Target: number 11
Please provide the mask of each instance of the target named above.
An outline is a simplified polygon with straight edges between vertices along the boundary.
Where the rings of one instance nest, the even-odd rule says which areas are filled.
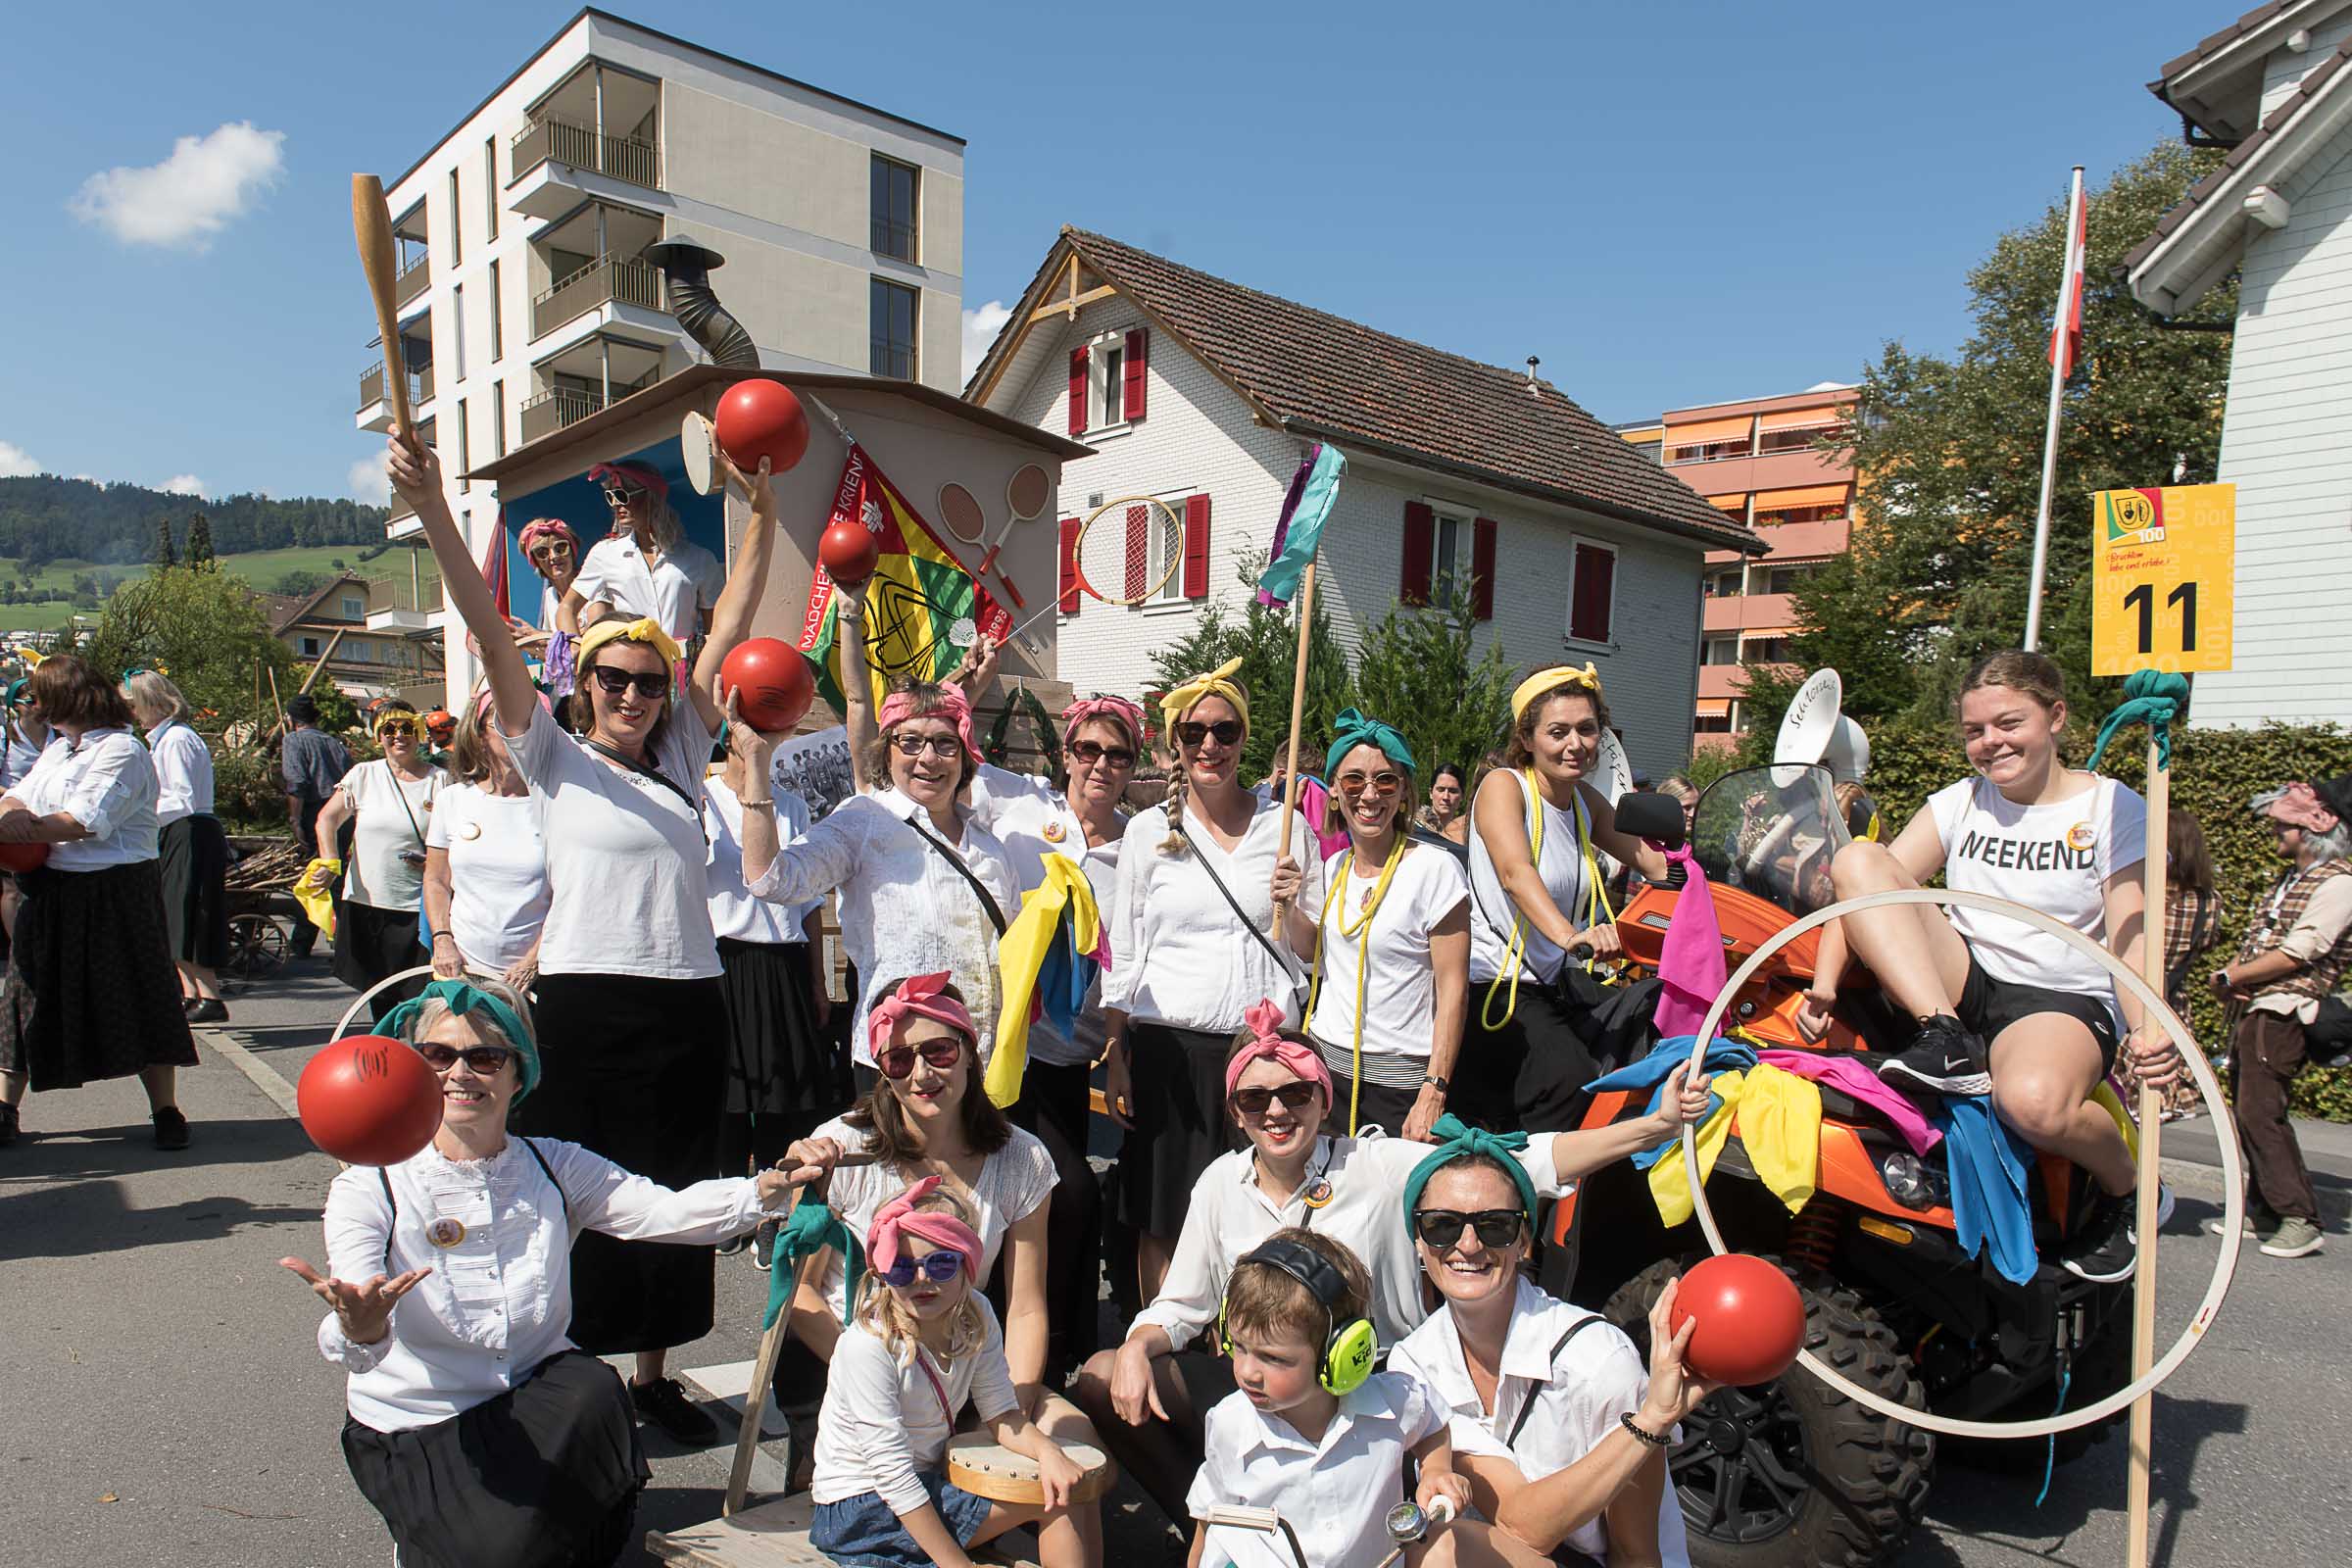
[[[2193,653],[2197,646],[2196,607],[2197,585],[2193,579],[2178,585],[2164,600],[2167,607],[2180,607],[2181,621],[2180,652]],[[2154,593],[2152,584],[2143,583],[2124,595],[2123,605],[2138,611],[2138,653],[2146,655],[2153,653],[2154,635]]]

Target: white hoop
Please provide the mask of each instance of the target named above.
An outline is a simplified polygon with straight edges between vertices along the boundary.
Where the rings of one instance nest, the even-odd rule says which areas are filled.
[[[2085,1407],[2033,1420],[1992,1422],[1959,1419],[1899,1403],[1856,1384],[1801,1348],[1796,1362],[1840,1394],[1879,1414],[1927,1431],[1962,1438],[2020,1439],[2047,1436],[2091,1424],[2127,1407],[2162,1384],[2189,1354],[2217,1315],[2234,1274],[2244,1205],[2242,1158],[2220,1085],[2188,1030],[2142,977],[2098,944],[2041,911],[1977,892],[1899,888],[1837,903],[1806,916],[1773,934],[1733,973],[1711,1007],[1695,1039],[1689,1071],[1694,1079],[1703,1072],[1704,1054],[1736,994],[1785,945],[1843,914],[1898,905],[1965,906],[2017,918],[2056,937],[2104,965],[2170,1033],[2196,1081],[2212,1115],[2223,1161],[2226,1196],[2225,1227],[2215,1271],[2201,1303],[2172,1347],[2136,1382]],[[1712,1251],[1720,1255],[1729,1250],[1713,1216],[1699,1169],[1695,1124],[1685,1124],[1681,1134],[1684,1162],[1694,1208]]]
[[[402,970],[388,976],[359,995],[340,1019],[328,1043],[344,1038],[354,1017],[375,995],[389,987],[419,975],[429,975],[434,972],[430,962]]]
[[[1138,596],[1116,597],[1105,595],[1093,585],[1085,572],[1082,554],[1085,537],[1096,521],[1108,511],[1141,503],[1155,508],[1167,518],[1169,528],[1181,537],[1182,521],[1166,503],[1152,496],[1135,495],[1117,498],[1095,509],[1081,523],[1072,538],[1069,557],[1077,584],[1081,591],[1108,606],[1130,608],[1149,603],[1164,590],[1183,562],[1184,551],[1180,548],[1170,550],[1167,567],[1159,579]]]

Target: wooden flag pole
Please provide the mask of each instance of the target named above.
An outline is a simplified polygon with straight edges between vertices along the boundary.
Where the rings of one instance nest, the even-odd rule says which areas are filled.
[[[2161,1092],[2142,1084],[2137,1096],[2138,1147],[2135,1225],[2137,1236],[2133,1304],[2132,1378],[2146,1377],[2154,1357],[2157,1313],[2156,1263],[2160,1170],[2159,1151],[2163,1104]],[[2161,996],[2165,990],[2165,914],[2170,774],[2160,752],[2161,729],[2152,728],[2147,757],[2147,847],[2143,874],[2144,897],[2142,972],[2150,987]],[[2141,1396],[2131,1407],[2128,1458],[2128,1524],[2127,1568],[2144,1568],[2148,1561],[2153,1402],[2153,1392]]]
[[[1300,790],[1298,763],[1316,571],[1316,560],[1310,559],[1303,571],[1298,601],[1297,647],[1291,704],[1285,782],[1285,808],[1280,829],[1278,855],[1286,857],[1291,854],[1293,831]],[[1275,903],[1268,934],[1279,939],[1283,933],[1286,905]]]

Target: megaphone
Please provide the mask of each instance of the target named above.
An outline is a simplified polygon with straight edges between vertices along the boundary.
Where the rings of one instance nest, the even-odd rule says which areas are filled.
[[[1807,677],[1787,710],[1774,747],[1775,784],[1784,787],[1796,781],[1795,765],[1826,764],[1836,781],[1859,783],[1867,773],[1870,758],[1869,740],[1859,725],[1839,712],[1842,691],[1840,676],[1834,668],[1824,668]]]

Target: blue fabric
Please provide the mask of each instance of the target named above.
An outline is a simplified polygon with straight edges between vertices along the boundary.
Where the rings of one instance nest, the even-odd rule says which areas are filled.
[[[1523,1212],[1533,1226],[1537,1209],[1537,1195],[1533,1180],[1516,1156],[1528,1147],[1529,1135],[1524,1132],[1497,1134],[1470,1126],[1448,1111],[1439,1117],[1432,1129],[1436,1149],[1412,1169],[1403,1189],[1403,1209],[1408,1231],[1426,1183],[1441,1168],[1463,1155],[1482,1154],[1494,1159],[1511,1175],[1519,1193]]]
[[[494,996],[462,979],[437,979],[427,984],[419,994],[387,1011],[375,1032],[416,1045],[414,1034],[425,1001],[439,1000],[460,1016],[478,1011],[492,1023],[515,1054],[519,1083],[512,1102],[517,1103],[535,1088],[542,1076],[541,1061],[530,1034],[513,1008]]]
[[[1333,738],[1325,757],[1325,773],[1334,773],[1347,753],[1361,745],[1369,744],[1409,772],[1417,767],[1407,740],[1394,726],[1351,707],[1341,711],[1333,719]]]
[[[2012,1283],[2025,1284],[2034,1276],[2038,1262],[2027,1194],[2029,1149],[1998,1117],[1987,1098],[1948,1096],[1931,1118],[1943,1132],[1957,1242],[1974,1258],[1989,1246],[1995,1270]]]
[[[868,1492],[841,1501],[820,1504],[814,1509],[809,1543],[833,1561],[854,1568],[928,1568],[933,1560],[917,1545],[900,1518],[878,1493]],[[964,1492],[949,1483],[941,1472],[918,1471],[919,1478],[948,1529],[959,1544],[968,1547],[990,1512],[989,1500]]]
[[[1083,1014],[1090,990],[1100,975],[1102,967],[1092,956],[1077,956],[1070,922],[1065,918],[1056,925],[1039,973],[1036,993],[1044,1014],[1066,1039],[1074,1036],[1078,1018]]]
[[[1646,1056],[1586,1085],[1588,1095],[1617,1091],[1647,1092],[1646,1114],[1657,1111],[1665,1082],[1676,1066],[1688,1062],[1696,1037],[1690,1033],[1660,1040]],[[1729,1070],[1744,1071],[1756,1065],[1756,1052],[1746,1044],[1718,1035],[1708,1048],[1703,1066],[1709,1074]],[[1666,1153],[1681,1148],[1679,1135],[1650,1150],[1639,1152],[1632,1158],[1637,1168],[1646,1169]],[[1702,1126],[1722,1107],[1721,1097],[1710,1092],[1707,1111],[1694,1125]]]

